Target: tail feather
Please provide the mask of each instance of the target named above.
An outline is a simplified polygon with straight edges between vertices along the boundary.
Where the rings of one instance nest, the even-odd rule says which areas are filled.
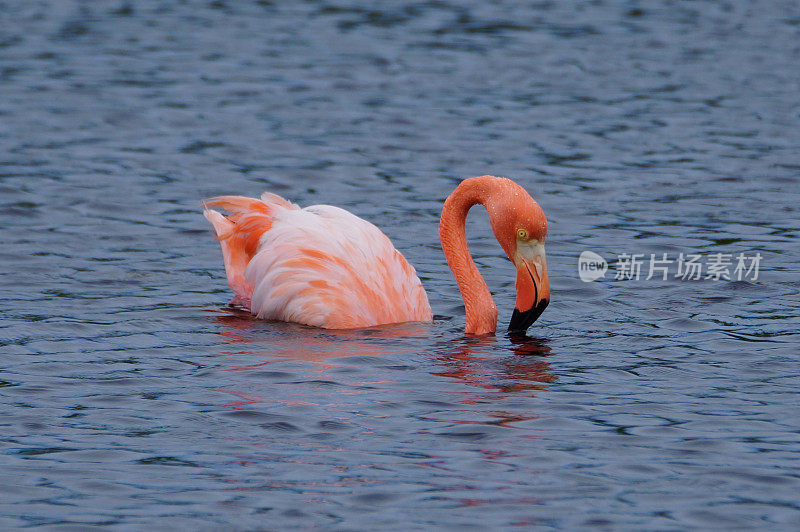
[[[294,204],[278,195],[273,193],[266,192],[261,195],[261,201],[267,204],[276,204],[290,210],[296,210],[300,208],[298,205]]]
[[[277,195],[265,193],[261,200],[237,196],[220,196],[204,201],[204,215],[212,225],[221,247],[229,286],[237,294],[233,301],[249,308],[254,288],[246,280],[245,271],[251,259],[257,252],[261,236],[271,228],[276,210],[283,209],[297,209],[298,207]],[[208,207],[218,207],[231,213],[227,217]]]

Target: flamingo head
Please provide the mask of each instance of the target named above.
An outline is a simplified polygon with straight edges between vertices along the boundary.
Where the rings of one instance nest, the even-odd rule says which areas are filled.
[[[508,257],[514,264],[517,270],[516,287],[517,294],[515,306],[508,330],[512,332],[523,333],[536,321],[548,305],[550,298],[550,291],[544,246],[547,229],[547,220],[540,206],[522,187],[510,180],[506,180],[501,194],[496,195],[488,208],[493,231]]]

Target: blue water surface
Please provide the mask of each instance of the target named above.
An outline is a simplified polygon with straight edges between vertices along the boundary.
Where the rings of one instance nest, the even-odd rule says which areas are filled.
[[[471,529],[800,529],[800,283],[797,272],[800,247],[800,5],[796,2],[426,0],[397,2],[315,1],[10,1],[0,6],[0,528],[182,530],[332,529],[336,530]],[[231,310],[219,247],[200,211],[200,199],[217,194],[256,194],[276,192],[302,205],[322,203],[341,206],[381,227],[417,269],[430,297],[437,321],[340,332],[249,319]],[[482,174],[508,175],[526,187],[546,211],[552,303],[526,337],[465,338],[463,304],[438,244],[437,223],[443,201],[461,179]],[[649,254],[676,260],[680,254],[762,256],[757,277],[690,280],[656,275],[646,280]],[[514,271],[491,233],[485,211],[476,209],[468,223],[469,243],[507,325],[514,303]],[[605,277],[586,284],[578,276],[578,256],[589,249],[611,263]],[[641,278],[618,278],[622,253],[643,255]]]

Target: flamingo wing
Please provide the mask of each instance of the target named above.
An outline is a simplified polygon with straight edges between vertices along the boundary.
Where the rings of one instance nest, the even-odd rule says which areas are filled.
[[[220,207],[233,213],[226,217],[215,211],[206,210],[206,216],[212,224],[222,245],[229,284],[236,294],[235,301],[245,305],[259,318],[280,320],[327,328],[354,328],[412,321],[431,321],[432,313],[423,287],[414,269],[376,226],[340,208],[318,204],[302,209],[273,194],[266,194],[259,200],[237,197],[213,198],[206,205]]]

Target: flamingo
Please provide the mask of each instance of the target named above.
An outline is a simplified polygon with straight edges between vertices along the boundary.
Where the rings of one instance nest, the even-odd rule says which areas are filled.
[[[386,235],[374,225],[336,206],[318,205],[301,208],[276,194],[266,193],[258,199],[236,196],[221,196],[206,200],[204,212],[221,245],[228,283],[235,294],[232,303],[240,305],[259,318],[297,323],[331,329],[349,329],[404,322],[431,322],[432,312],[426,293],[414,269],[394,247]],[[490,292],[469,253],[465,231],[466,216],[472,205],[481,204],[487,209],[494,234],[507,256],[516,266],[516,301],[509,328],[511,332],[524,333],[549,304],[550,294],[544,245],[547,228],[546,217],[538,204],[520,185],[507,178],[484,175],[463,180],[445,201],[439,226],[440,241],[448,264],[454,275],[464,301],[466,316],[465,333],[475,335],[494,334],[497,327],[497,310]],[[230,212],[227,217],[210,207],[216,207]]]

